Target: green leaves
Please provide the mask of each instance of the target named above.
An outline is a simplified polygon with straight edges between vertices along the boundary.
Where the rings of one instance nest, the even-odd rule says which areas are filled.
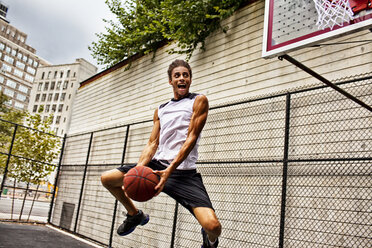
[[[19,181],[28,182],[37,184],[46,180],[46,177],[55,169],[54,160],[58,157],[60,144],[60,138],[55,136],[50,131],[50,127],[54,116],[49,116],[45,121],[40,114],[43,110],[41,107],[38,114],[34,115],[30,115],[29,113],[17,111],[8,108],[3,104],[8,100],[0,94],[1,119],[9,121],[30,127],[28,128],[22,126],[18,126],[12,150],[12,155],[9,166],[9,172],[8,176],[15,178]],[[0,121],[0,151],[5,154],[8,153],[14,131],[14,124],[2,121]],[[5,167],[7,156],[3,155],[0,158],[0,172]]]
[[[215,31],[221,28],[226,32],[226,27],[221,27],[220,21],[233,14],[235,10],[239,7],[244,0],[192,0],[186,1],[182,0],[130,0],[123,2],[119,0],[105,0],[109,8],[116,16],[118,22],[103,20],[110,26],[106,28],[107,33],[103,33],[97,34],[98,40],[88,47],[99,64],[111,66],[127,58],[136,54],[145,54],[156,51],[164,41],[175,41],[178,48],[167,51],[171,53],[186,54],[188,60],[192,55],[193,51],[201,44],[201,49],[205,49],[204,44],[206,38]]]

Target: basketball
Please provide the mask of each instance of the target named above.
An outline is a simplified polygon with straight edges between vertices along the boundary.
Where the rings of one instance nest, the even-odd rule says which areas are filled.
[[[136,201],[141,202],[147,201],[154,197],[155,193],[156,193],[155,186],[159,183],[159,179],[157,175],[148,167],[144,166],[136,166],[128,171],[125,175],[123,185],[127,196]]]

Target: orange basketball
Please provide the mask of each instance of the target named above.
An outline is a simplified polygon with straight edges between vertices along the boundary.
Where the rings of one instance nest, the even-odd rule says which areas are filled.
[[[128,197],[136,201],[141,202],[147,201],[154,197],[156,192],[154,188],[159,182],[159,178],[149,167],[143,166],[136,166],[128,171],[125,175],[123,185],[124,185],[124,189]]]

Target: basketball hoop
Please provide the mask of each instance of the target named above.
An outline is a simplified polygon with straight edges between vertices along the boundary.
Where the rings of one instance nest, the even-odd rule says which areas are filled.
[[[339,26],[343,26],[343,23],[348,22],[353,19],[353,12],[350,6],[349,0],[313,0],[318,14],[317,25],[319,29],[324,29],[329,28],[332,30],[335,25]]]

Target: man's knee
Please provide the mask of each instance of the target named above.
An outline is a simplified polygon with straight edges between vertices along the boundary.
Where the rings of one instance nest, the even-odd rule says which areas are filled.
[[[206,225],[205,224],[204,229],[208,232],[215,234],[217,236],[219,236],[221,233],[222,227],[219,221],[217,220],[219,219],[214,218],[212,219],[210,219]]]
[[[121,185],[122,181],[123,175],[121,172],[114,170],[109,170],[111,171],[106,171],[101,174],[101,182],[103,186],[107,188],[114,187],[118,186],[118,182],[119,180]]]
[[[104,187],[109,187],[110,182],[110,178],[109,173],[110,172],[106,171],[102,173],[101,176],[101,182]]]

